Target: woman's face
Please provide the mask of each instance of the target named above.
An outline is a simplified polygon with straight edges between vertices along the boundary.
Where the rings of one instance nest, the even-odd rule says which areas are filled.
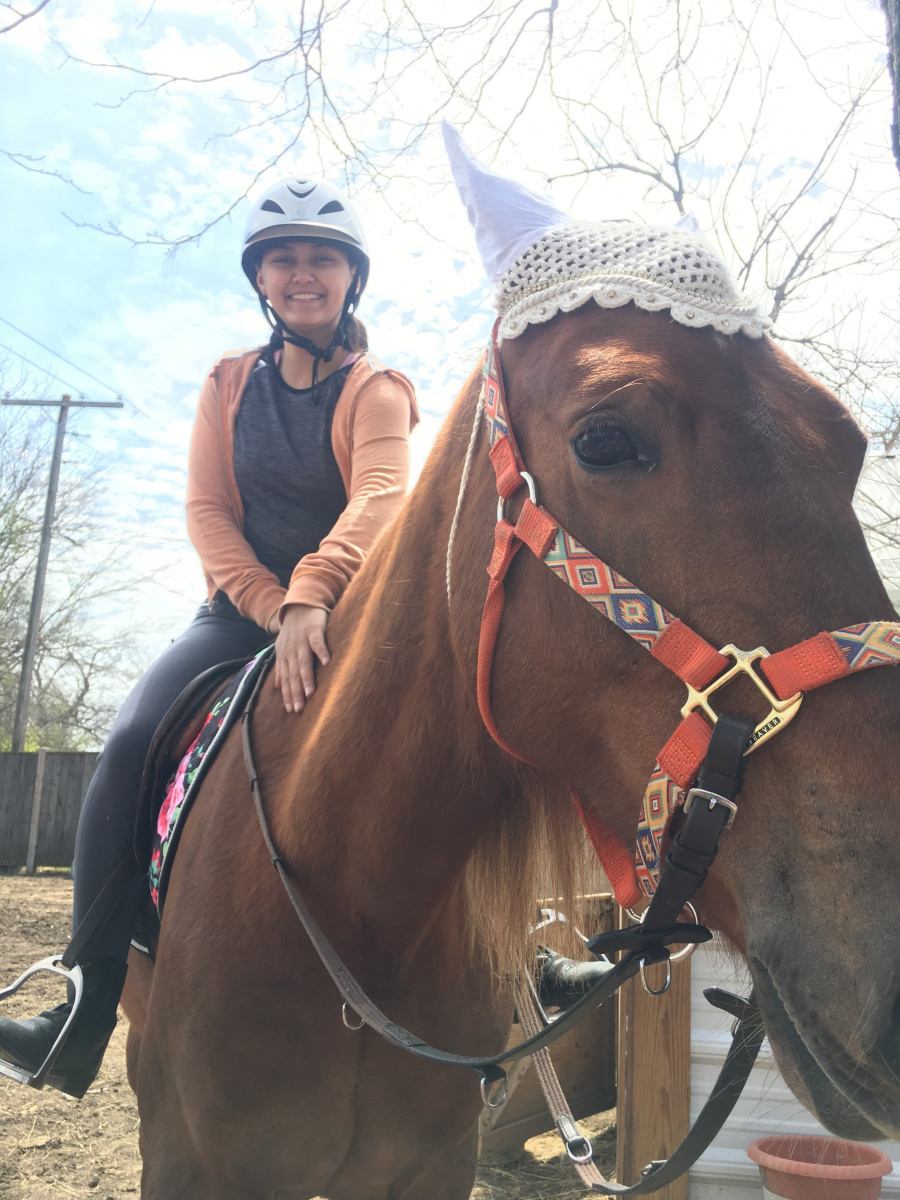
[[[289,241],[266,249],[257,272],[257,285],[280,318],[291,330],[319,341],[328,341],[337,325],[353,275],[347,255],[335,246],[306,241]]]

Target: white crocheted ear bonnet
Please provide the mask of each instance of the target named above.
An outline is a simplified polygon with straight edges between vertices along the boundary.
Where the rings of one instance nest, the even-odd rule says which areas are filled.
[[[485,269],[498,287],[496,305],[500,314],[499,340],[515,338],[530,324],[548,321],[560,311],[570,311],[593,299],[600,307],[612,308],[631,303],[650,312],[668,309],[673,320],[692,327],[711,325],[722,334],[741,332],[758,339],[771,324],[750,299],[739,294],[722,261],[700,235],[685,228],[648,225],[631,221],[577,222],[515,182],[493,174],[470,154],[455,129],[444,123],[444,137],[454,177],[472,223]]]

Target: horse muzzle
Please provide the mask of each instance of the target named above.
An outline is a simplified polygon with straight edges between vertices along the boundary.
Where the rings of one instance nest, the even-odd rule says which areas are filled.
[[[829,1002],[846,990],[836,978],[818,1002],[811,988],[797,985],[798,975],[792,970],[769,969],[761,959],[751,954],[750,966],[760,1010],[773,1052],[788,1085],[824,1126],[836,1136],[861,1141],[900,1137],[900,1002],[875,1004],[868,1019],[857,1010],[858,1024],[852,1039],[833,1031],[834,1023],[829,1020]]]

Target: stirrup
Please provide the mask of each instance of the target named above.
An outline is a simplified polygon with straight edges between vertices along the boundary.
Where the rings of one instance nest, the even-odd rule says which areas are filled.
[[[62,955],[54,955],[38,962],[29,968],[10,986],[0,991],[0,1001],[14,995],[26,981],[39,972],[44,971],[60,975],[73,985],[75,993],[71,1011],[63,1027],[41,1066],[34,1073],[16,1066],[0,1058],[0,1074],[36,1089],[43,1089],[47,1077],[67,1040],[74,1020],[79,1010],[84,990],[82,969],[77,963],[68,969],[60,966]]]

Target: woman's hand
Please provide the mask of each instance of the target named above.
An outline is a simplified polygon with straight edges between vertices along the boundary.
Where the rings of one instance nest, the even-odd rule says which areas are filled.
[[[274,686],[281,689],[286,712],[302,712],[306,701],[315,692],[315,658],[324,666],[331,660],[325,637],[325,631],[329,614],[325,609],[293,603],[287,607],[283,621],[279,623],[277,615],[270,621],[269,630],[278,634],[275,644],[276,659]]]

